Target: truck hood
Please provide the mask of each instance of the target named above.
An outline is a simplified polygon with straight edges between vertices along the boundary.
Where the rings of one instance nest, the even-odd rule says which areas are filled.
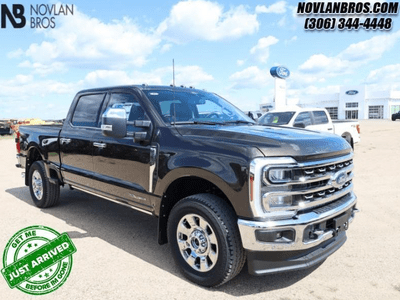
[[[303,129],[293,128],[289,128],[281,126],[240,125],[228,126],[214,125],[180,125],[175,127],[181,135],[187,138],[202,139],[213,139],[214,143],[232,143],[256,147],[266,156],[270,157],[279,156],[289,156],[294,158],[298,161],[306,161],[344,155],[350,153],[352,150],[350,146],[344,139],[333,134],[325,133]]]

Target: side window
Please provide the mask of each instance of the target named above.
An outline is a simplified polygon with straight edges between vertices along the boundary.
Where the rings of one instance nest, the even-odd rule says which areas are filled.
[[[311,117],[309,112],[301,112],[296,118],[294,123],[296,124],[297,123],[303,122],[305,125],[306,126],[312,125]]]
[[[315,121],[315,125],[323,124],[327,124],[329,122],[326,113],[323,111],[313,111],[314,119]]]
[[[135,95],[128,93],[112,93],[110,101],[108,107],[120,107],[125,109],[126,113],[126,120],[132,122],[138,120],[150,120],[144,110],[139,103]],[[130,132],[143,131],[143,129],[135,127],[132,125],[127,125],[127,131]]]
[[[126,117],[128,121],[143,120],[148,120],[148,118],[143,109],[138,102],[138,101],[135,96],[135,95],[127,93],[113,93],[110,100],[109,105],[111,107],[123,107],[126,111]]]
[[[72,125],[76,126],[89,127],[96,127],[98,121],[100,108],[102,104],[105,94],[93,94],[91,95],[85,95],[80,97],[76,106],[72,119]]]

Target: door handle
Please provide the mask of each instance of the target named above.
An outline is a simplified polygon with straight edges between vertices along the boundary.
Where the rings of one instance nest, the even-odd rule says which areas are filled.
[[[101,148],[106,148],[106,144],[104,143],[99,143],[95,142],[92,144],[96,147]]]
[[[328,130],[333,130],[333,128],[328,128]]]
[[[64,138],[60,138],[60,144],[67,144],[71,142],[71,139]]]

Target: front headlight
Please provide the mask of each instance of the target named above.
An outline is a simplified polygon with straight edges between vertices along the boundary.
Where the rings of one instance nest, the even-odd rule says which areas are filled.
[[[292,177],[292,171],[289,169],[270,169],[266,168],[265,170],[264,168],[264,183],[268,184],[268,182],[266,182],[266,178],[269,182],[274,183],[286,183],[291,181]]]
[[[282,192],[288,192],[287,186],[282,189],[278,185],[290,182],[294,177],[293,168],[297,166],[297,161],[290,157],[261,157],[253,159],[250,163],[249,176],[249,196],[251,209],[255,217],[264,218],[287,218],[293,216],[296,212],[289,209],[294,199],[289,198]],[[277,195],[279,190],[281,197],[271,198],[271,193]]]

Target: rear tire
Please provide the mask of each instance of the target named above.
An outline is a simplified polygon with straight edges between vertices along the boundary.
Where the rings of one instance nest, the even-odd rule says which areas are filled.
[[[174,206],[168,220],[168,240],[170,244],[173,257],[184,276],[193,282],[202,286],[211,287],[221,285],[235,277],[241,270],[245,262],[245,253],[243,249],[235,212],[224,200],[214,195],[208,194],[197,194],[183,199]]]
[[[36,206],[41,208],[45,208],[57,205],[59,201],[60,191],[60,185],[51,183],[46,175],[45,168],[43,161],[37,161],[32,164],[29,170],[29,187],[31,196],[33,201]]]

